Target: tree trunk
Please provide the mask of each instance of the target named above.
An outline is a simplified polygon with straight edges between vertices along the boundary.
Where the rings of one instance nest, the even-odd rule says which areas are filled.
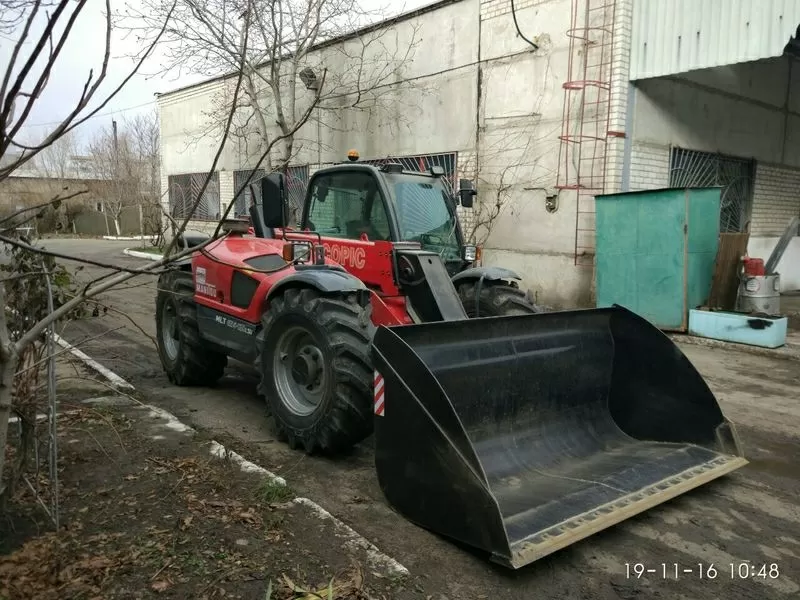
[[[114,223],[116,232],[116,236],[119,237],[121,236],[120,220],[119,216],[114,218]]]
[[[247,75],[245,81],[245,92],[250,102],[256,122],[256,128],[262,142],[261,150],[269,145],[269,133],[264,115],[266,113],[261,108],[256,88],[251,75]],[[267,173],[272,172],[272,158],[271,153],[266,154],[264,167]]]
[[[11,412],[14,374],[17,357],[17,351],[15,345],[10,338],[5,310],[6,305],[5,286],[0,282],[0,308],[0,499],[4,493],[3,476],[9,417]]]

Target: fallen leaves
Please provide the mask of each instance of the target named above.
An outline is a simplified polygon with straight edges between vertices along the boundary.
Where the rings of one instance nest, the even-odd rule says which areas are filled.
[[[351,561],[352,565],[348,571],[336,577],[331,578],[326,584],[313,586],[309,585],[299,585],[286,574],[282,574],[283,591],[287,592],[291,595],[285,596],[283,600],[367,600],[369,596],[364,589],[364,581],[362,569],[357,563]]]
[[[118,555],[92,554],[81,553],[86,547],[87,540],[82,540],[75,533],[80,532],[80,527],[74,533],[64,532],[59,536],[54,533],[49,533],[28,542],[21,548],[6,557],[0,567],[0,597],[33,598],[46,600],[97,594],[105,582],[123,563],[122,557]]]
[[[144,597],[185,597],[209,599],[250,597],[255,585],[267,585],[266,564],[274,574],[296,565],[305,569],[304,559],[318,540],[292,512],[272,502],[288,491],[268,486],[214,458],[206,458],[207,450],[199,445],[156,445],[135,436],[136,426],[118,432],[101,420],[95,425],[82,421],[87,430],[62,430],[61,435],[80,440],[63,446],[60,483],[73,493],[62,495],[61,531],[13,542],[17,546],[0,562],[0,598],[51,600],[74,598],[101,600],[130,599],[132,589]],[[361,571],[355,567],[346,573],[307,578],[292,574],[273,582],[272,600],[365,600]],[[322,548],[331,564],[341,556],[339,548]],[[99,442],[112,454],[110,461],[95,450]],[[124,444],[116,443],[116,435],[124,437]],[[321,571],[319,565],[308,571]]]

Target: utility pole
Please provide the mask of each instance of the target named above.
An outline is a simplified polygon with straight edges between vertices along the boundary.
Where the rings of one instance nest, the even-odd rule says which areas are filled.
[[[118,143],[118,134],[117,121],[112,119],[113,141],[114,163],[114,173],[113,177],[115,194],[117,195],[117,208],[114,210],[118,211],[122,201],[121,196],[122,191],[119,182],[119,166]],[[114,220],[116,235],[120,235],[118,219],[118,213],[114,215]],[[105,216],[107,230],[108,228],[108,217]]]
[[[115,177],[117,176],[118,166],[119,168],[118,161],[118,136],[117,121],[112,119],[113,139],[113,144],[115,167]]]

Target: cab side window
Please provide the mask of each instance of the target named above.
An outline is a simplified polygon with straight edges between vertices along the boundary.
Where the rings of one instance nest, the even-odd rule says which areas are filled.
[[[309,212],[307,227],[323,236],[347,239],[359,239],[364,232],[370,240],[390,240],[389,222],[386,214],[382,197],[376,181],[370,173],[342,172],[315,178],[311,194],[311,206]]]

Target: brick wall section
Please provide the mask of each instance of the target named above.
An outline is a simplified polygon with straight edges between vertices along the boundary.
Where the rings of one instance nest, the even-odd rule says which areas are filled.
[[[229,203],[233,201],[235,191],[234,186],[234,172],[226,170],[219,172],[220,198],[220,214],[222,215],[226,209]]]
[[[757,164],[753,198],[753,204],[751,218],[751,236],[778,236],[782,234],[790,219],[800,214],[800,169],[792,169],[775,165]]]
[[[456,186],[460,178],[464,178],[471,179],[479,194],[475,198],[475,207],[481,199],[481,192],[477,180],[477,153],[469,151],[460,151],[457,156],[456,175]],[[473,230],[475,218],[475,209],[457,206],[457,215],[463,232],[466,236]]]
[[[626,130],[630,58],[633,0],[616,0],[614,20],[614,41],[611,71],[611,93],[609,111],[609,131],[624,133],[630,135]],[[609,136],[606,143],[606,166],[605,189],[607,193],[619,192],[622,188],[622,174],[624,161],[625,137]]]
[[[168,176],[165,172],[162,161],[161,176],[161,203],[164,210],[169,213],[170,208],[169,189],[169,183]]]
[[[631,150],[630,177],[630,191],[636,191],[661,188],[668,186],[669,178],[670,150],[668,146],[634,143]]]
[[[483,0],[481,3],[481,19],[488,19],[511,13],[511,0]],[[517,12],[530,7],[552,1],[553,0],[515,0],[514,5]]]

